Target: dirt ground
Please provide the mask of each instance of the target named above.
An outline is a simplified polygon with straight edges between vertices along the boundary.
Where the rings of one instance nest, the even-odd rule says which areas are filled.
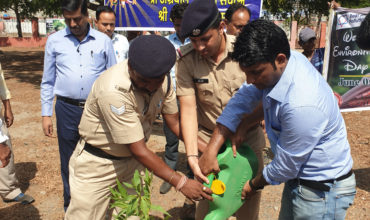
[[[4,203],[0,200],[0,219],[7,219],[11,220],[20,219],[43,219],[47,220],[62,219],[64,215],[63,207],[62,186],[60,172],[57,139],[45,137],[42,132],[41,125],[40,84],[42,75],[43,59],[43,48],[0,48],[0,61],[4,70],[7,83],[12,95],[11,103],[15,119],[14,123],[10,130],[14,150],[16,171],[21,189],[35,198],[35,203],[28,205],[22,205],[14,203]],[[348,211],[347,219],[370,219],[370,159],[369,150],[370,134],[369,130],[370,124],[370,111],[343,113],[347,126],[348,136],[354,161],[354,170],[357,181],[357,193],[354,204]],[[159,194],[159,187],[162,181],[155,177],[153,182],[152,199],[153,204],[160,205],[172,215],[174,219],[181,219],[181,208],[185,197],[173,189],[167,194],[163,195]],[[278,186],[267,186],[263,191],[259,217],[263,220],[268,219],[277,219],[280,207],[280,201],[282,189],[282,185]],[[165,141],[160,122],[155,127],[148,146],[160,156],[163,157]],[[186,167],[184,148],[181,143],[179,171],[185,171]],[[161,213],[152,213],[161,220]]]

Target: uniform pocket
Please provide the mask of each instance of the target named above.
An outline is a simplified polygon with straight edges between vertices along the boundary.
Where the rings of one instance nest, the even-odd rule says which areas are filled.
[[[214,91],[213,84],[211,83],[196,83],[198,96],[199,100],[203,103],[209,104],[213,104],[214,96]]]

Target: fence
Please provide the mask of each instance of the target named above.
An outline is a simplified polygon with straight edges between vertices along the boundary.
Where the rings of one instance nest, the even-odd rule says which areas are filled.
[[[2,35],[7,36],[13,36],[13,35],[18,33],[17,26],[16,28],[17,22],[16,18],[10,18],[12,19],[4,20],[0,21],[0,23],[4,23],[2,24],[4,25],[0,25],[1,26],[4,28],[2,29],[0,28],[0,32]],[[28,34],[32,34],[32,24],[31,20],[26,19],[21,21],[22,33],[27,35]],[[38,31],[41,36],[46,36],[46,23],[45,19],[39,19],[38,22]]]
[[[0,20],[0,46],[12,46],[23,47],[36,46],[36,47],[45,45],[47,33],[47,28],[46,19],[42,19],[42,18],[38,20],[38,32],[40,37],[35,39],[32,38],[23,40],[20,38],[15,38],[18,32],[16,27],[17,23],[15,18],[12,18],[8,20]],[[290,45],[292,49],[299,48],[298,41],[297,37],[299,32],[304,26],[297,27],[297,22],[293,20],[292,27],[291,27],[282,21],[273,21],[286,32],[288,39],[290,39]],[[322,22],[318,30],[316,30],[317,36],[317,47],[325,47],[326,26],[326,22]],[[32,35],[32,21],[27,19],[21,21],[22,31],[24,38],[31,37]],[[316,25],[312,25],[313,29],[315,30]]]

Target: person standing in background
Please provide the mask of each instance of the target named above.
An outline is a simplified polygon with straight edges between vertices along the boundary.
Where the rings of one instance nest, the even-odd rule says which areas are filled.
[[[53,125],[51,117],[53,112],[53,101],[55,96],[57,97],[55,108],[57,123],[57,129],[62,176],[64,192],[64,209],[66,210],[69,204],[70,199],[68,163],[71,156],[79,139],[78,126],[79,125],[85,102],[95,79],[104,71],[116,63],[113,46],[111,40],[104,34],[91,28],[88,22],[87,0],[62,0],[62,11],[67,27],[49,36],[45,47],[44,70],[41,85],[42,125],[43,131],[46,136],[52,137],[53,133]]]
[[[0,154],[5,156],[4,160],[0,157],[2,164],[2,168],[0,168],[0,195],[4,202],[18,202],[22,204],[29,204],[35,201],[32,196],[22,193],[21,189],[17,186],[18,182],[15,171],[14,160],[14,156],[11,142],[9,134],[7,127],[10,127],[13,123],[14,118],[11,107],[10,100],[11,96],[5,81],[3,72],[0,63],[0,96],[3,103],[4,109],[4,115],[2,115],[0,106],[0,149],[5,152]],[[7,154],[8,151],[11,154]]]
[[[231,5],[230,5],[226,11],[225,13],[225,17],[224,21],[226,25],[226,33],[232,35],[238,36],[244,26],[249,23],[251,15],[251,13],[249,9],[244,5],[240,3],[235,3]]]
[[[312,64],[319,72],[321,75],[322,73],[324,58],[325,48],[319,48],[315,49],[316,43],[316,34],[311,28],[307,27],[300,31],[299,36],[299,42],[298,40],[299,45],[303,48],[303,52],[302,52]]]
[[[364,20],[362,22],[359,28],[359,29],[356,40],[357,45],[362,49],[366,50],[370,50],[370,13],[368,13]]]
[[[96,25],[99,31],[105,33],[110,39],[111,37],[117,63],[121,62],[126,59],[128,55],[129,43],[126,37],[122,35],[115,33],[114,32],[115,27],[116,15],[112,8],[107,6],[99,6],[96,11]]]

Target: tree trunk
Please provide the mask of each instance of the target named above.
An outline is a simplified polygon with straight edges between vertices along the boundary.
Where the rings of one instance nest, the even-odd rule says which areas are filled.
[[[18,9],[18,5],[16,4],[14,8],[14,11],[16,15],[17,25],[16,25],[18,33],[18,37],[23,37],[22,33],[21,22],[20,14]]]
[[[320,12],[317,16],[318,21],[317,19],[316,32],[316,34],[318,34],[320,30],[321,21],[322,15]]]

